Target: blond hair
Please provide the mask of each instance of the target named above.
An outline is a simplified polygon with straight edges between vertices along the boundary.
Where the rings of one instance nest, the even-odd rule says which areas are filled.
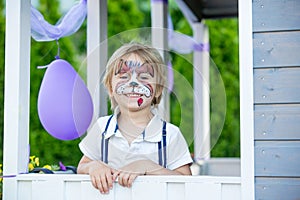
[[[129,43],[125,44],[115,51],[108,61],[106,68],[106,72],[103,79],[103,83],[111,95],[112,91],[113,91],[111,81],[115,73],[115,70],[121,58],[123,58],[133,54],[137,55],[143,61],[151,64],[157,73],[157,80],[154,98],[152,101],[152,105],[157,106],[160,102],[162,96],[162,92],[165,85],[166,80],[165,71],[165,65],[162,58],[159,53],[156,49],[150,46],[138,43]],[[116,101],[111,97],[111,108],[114,109],[117,105]]]

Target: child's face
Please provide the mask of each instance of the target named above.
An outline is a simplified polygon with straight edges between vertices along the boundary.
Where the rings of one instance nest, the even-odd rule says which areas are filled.
[[[155,93],[156,72],[151,64],[146,63],[141,60],[136,54],[131,54],[128,58],[120,59],[112,79],[112,94],[119,106],[125,107],[129,109],[135,109],[135,110],[143,108],[150,106]]]

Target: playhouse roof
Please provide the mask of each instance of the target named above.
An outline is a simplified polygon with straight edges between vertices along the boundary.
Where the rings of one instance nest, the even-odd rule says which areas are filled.
[[[238,1],[236,0],[182,0],[193,14],[197,21],[201,21],[203,19],[212,19],[216,18],[233,17],[237,17],[238,13]]]

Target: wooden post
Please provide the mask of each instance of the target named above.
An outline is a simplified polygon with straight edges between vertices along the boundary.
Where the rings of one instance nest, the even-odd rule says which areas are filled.
[[[194,50],[193,61],[193,69],[194,101],[194,157],[196,161],[206,160],[210,158],[210,95],[210,79],[209,74],[210,60],[209,51],[202,49]],[[199,44],[209,44],[209,36],[208,27],[202,23],[198,22],[192,23],[194,37],[195,41]]]
[[[30,88],[30,4],[30,0],[6,0],[6,30],[5,53],[5,70],[4,115],[4,127],[3,164],[4,166],[3,175],[16,175],[27,172],[28,168],[29,150],[29,110]],[[17,185],[16,178],[4,178],[3,193],[3,199],[13,200],[17,199]]]
[[[239,50],[239,54],[240,86],[240,130],[241,162],[241,180],[242,190],[241,188],[242,199],[249,200],[255,199],[254,190],[254,118],[253,114],[254,110],[253,81],[253,40],[252,27],[252,0],[242,0],[238,2],[239,8]]]
[[[90,92],[92,96],[94,105],[94,120],[99,117],[107,114],[107,97],[106,92],[104,87],[101,83],[101,78],[105,72],[105,68],[107,60],[107,0],[89,0],[88,3],[87,29],[87,85]]]
[[[151,0],[151,16],[152,30],[151,28],[152,43],[153,47],[157,48],[160,52],[165,62],[166,64],[167,62],[167,56],[166,52],[168,49],[168,33],[167,29],[168,23],[167,17],[168,5],[168,0]],[[159,106],[159,114],[165,118],[165,120],[169,121],[170,119],[169,97],[167,88],[165,87],[163,95],[163,97]],[[167,74],[167,63],[165,69]]]

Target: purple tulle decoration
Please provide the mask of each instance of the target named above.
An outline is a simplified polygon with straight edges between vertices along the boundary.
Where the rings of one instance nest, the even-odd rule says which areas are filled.
[[[171,17],[170,18],[170,14],[168,17],[168,44],[170,49],[178,53],[183,54],[188,54],[193,52],[194,51],[209,51],[209,44],[197,43],[194,39],[193,37],[183,34],[175,32],[174,29]]]
[[[50,41],[57,40],[63,37],[68,36],[74,33],[80,28],[86,17],[87,13],[87,0],[81,0],[81,1],[73,6],[56,24],[57,25],[52,25],[47,22],[39,11],[32,6],[31,7],[31,34],[34,40],[39,41]]]

